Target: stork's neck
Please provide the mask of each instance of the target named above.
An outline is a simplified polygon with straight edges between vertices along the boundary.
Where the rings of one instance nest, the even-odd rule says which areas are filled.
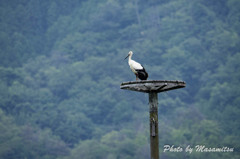
[[[132,54],[130,54],[128,59],[128,63],[132,60],[131,57],[132,59]]]

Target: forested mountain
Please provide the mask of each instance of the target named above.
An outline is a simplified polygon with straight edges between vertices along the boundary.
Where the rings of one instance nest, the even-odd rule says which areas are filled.
[[[120,90],[120,83],[136,79],[124,58],[131,49],[134,53],[133,58],[142,63],[149,74],[149,80],[183,80],[187,83],[187,88],[159,94],[159,109],[160,159],[174,159],[227,158],[236,159],[240,157],[240,88],[240,0],[163,0],[159,1],[155,0],[55,0],[48,1],[32,0],[0,0],[0,159],[80,159],[143,159],[150,158],[149,133],[148,94]],[[234,148],[234,152],[195,152],[191,153],[181,152],[163,152],[164,145],[172,145],[183,147],[201,145],[208,147],[225,147]]]

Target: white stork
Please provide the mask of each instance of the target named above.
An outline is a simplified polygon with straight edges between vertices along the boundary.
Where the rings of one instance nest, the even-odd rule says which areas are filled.
[[[128,58],[128,63],[132,71],[136,76],[136,80],[138,80],[138,78],[141,80],[147,80],[148,76],[148,73],[146,72],[144,67],[139,63],[131,59],[133,54],[133,53],[131,50],[128,54],[128,56],[124,59]]]

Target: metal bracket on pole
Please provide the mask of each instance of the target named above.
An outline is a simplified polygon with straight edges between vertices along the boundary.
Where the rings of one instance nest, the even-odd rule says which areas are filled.
[[[154,138],[156,135],[156,129],[155,131],[156,127],[156,126],[154,118],[152,118],[151,126],[152,132],[151,136],[152,135]]]

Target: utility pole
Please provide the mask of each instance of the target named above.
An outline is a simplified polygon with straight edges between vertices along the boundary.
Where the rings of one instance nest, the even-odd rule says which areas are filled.
[[[148,81],[137,81],[125,82],[121,84],[120,88],[123,89],[147,93],[149,94],[149,113],[150,137],[150,139],[151,159],[159,159],[159,143],[158,124],[158,93],[171,90],[182,88],[186,86],[185,82],[181,81],[170,81],[154,80],[150,80]]]

